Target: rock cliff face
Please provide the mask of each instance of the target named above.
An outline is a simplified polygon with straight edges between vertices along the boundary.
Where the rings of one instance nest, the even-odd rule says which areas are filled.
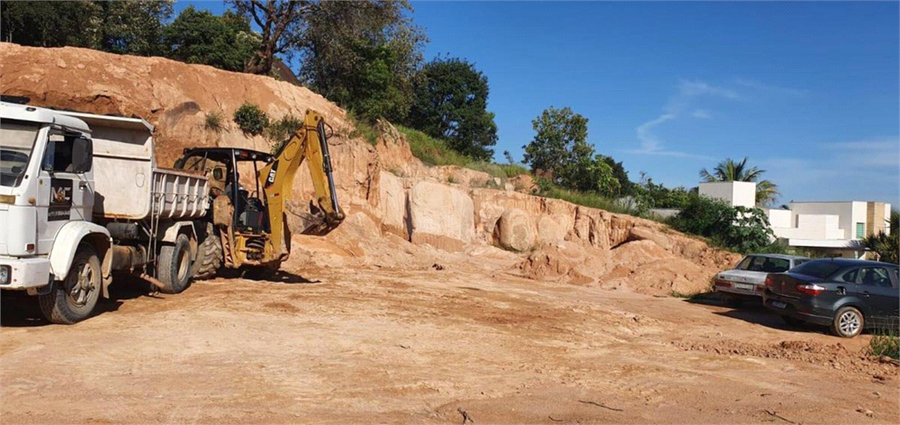
[[[77,48],[31,48],[0,42],[0,90],[4,95],[27,96],[34,105],[143,118],[156,125],[156,154],[158,166],[170,167],[187,146],[237,146],[269,152],[272,144],[263,137],[245,135],[231,119],[233,112],[244,102],[256,103],[274,119],[290,114],[300,118],[308,108],[322,113],[335,131],[330,141],[339,199],[349,218],[327,238],[299,236],[304,224],[295,214],[288,215],[300,254],[316,253],[315,261],[335,265],[350,262],[400,268],[416,262],[423,252],[446,251],[479,255],[490,244],[521,254],[509,254],[514,270],[530,278],[634,290],[647,293],[696,292],[708,287],[710,275],[736,261],[735,255],[711,249],[705,243],[674,232],[659,223],[517,192],[516,187],[529,193],[534,183],[526,179],[506,184],[505,190],[490,189],[485,186],[500,186],[489,174],[457,167],[427,167],[414,158],[404,137],[387,122],[379,122],[380,137],[374,146],[357,136],[344,110],[312,91],[267,77],[221,71],[207,66],[186,64],[166,59],[124,56]],[[288,209],[302,212],[313,192],[308,174],[300,171]],[[221,129],[206,128],[207,115],[221,115]]]

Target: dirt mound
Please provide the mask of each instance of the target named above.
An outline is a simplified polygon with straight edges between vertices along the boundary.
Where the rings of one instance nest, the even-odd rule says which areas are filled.
[[[685,350],[706,352],[729,356],[745,356],[775,359],[793,360],[825,366],[838,370],[867,373],[876,376],[898,376],[898,367],[888,362],[882,362],[879,358],[868,356],[865,352],[848,350],[842,343],[826,344],[809,341],[783,341],[773,344],[760,344],[731,340],[719,340],[708,342],[677,342],[673,344]]]
[[[427,167],[414,158],[403,135],[386,122],[378,122],[379,137],[374,145],[359,136],[344,110],[314,92],[273,78],[225,71],[202,65],[192,65],[161,58],[118,55],[80,48],[34,48],[0,42],[0,71],[3,94],[29,97],[34,105],[143,118],[156,126],[156,154],[158,166],[171,166],[185,147],[232,146],[269,151],[274,143],[263,136],[245,135],[231,119],[235,110],[245,102],[257,103],[273,120],[289,115],[301,117],[308,108],[322,113],[334,131],[330,140],[338,197],[349,218],[335,231],[323,238],[300,235],[307,224],[302,218],[314,191],[308,173],[301,172],[287,206],[295,253],[286,266],[317,266],[428,267],[443,256],[466,259],[471,267],[479,267],[473,253],[483,247],[500,246],[505,233],[497,227],[505,210],[516,209],[527,224],[526,243],[506,245],[526,253],[510,255],[500,267],[513,268],[532,278],[628,289],[646,293],[689,293],[704,289],[713,273],[736,262],[735,256],[710,249],[705,243],[677,234],[658,223],[530,195],[536,189],[530,177],[505,182],[482,172],[452,166]],[[220,126],[208,125],[209,117],[220,116]]]

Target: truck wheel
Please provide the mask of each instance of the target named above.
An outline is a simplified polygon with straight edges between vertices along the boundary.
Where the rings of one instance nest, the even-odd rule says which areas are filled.
[[[72,265],[64,281],[55,283],[49,294],[39,295],[39,302],[42,313],[49,322],[60,324],[72,324],[87,318],[93,311],[97,303],[101,289],[101,268],[100,261],[95,251],[87,245],[81,245],[75,255]]]
[[[224,257],[223,248],[220,240],[217,234],[213,230],[213,226],[210,222],[207,226],[206,236],[198,248],[198,255],[194,263],[193,272],[194,279],[208,279],[214,277],[217,271],[221,267]]]
[[[839,309],[835,315],[832,324],[832,330],[835,335],[846,338],[851,338],[856,336],[862,332],[864,324],[863,314],[856,308],[847,306]]]
[[[161,247],[157,268],[158,279],[164,286],[160,288],[161,292],[172,294],[176,294],[183,291],[188,287],[191,277],[190,240],[184,233],[177,237],[174,245],[165,245]]]

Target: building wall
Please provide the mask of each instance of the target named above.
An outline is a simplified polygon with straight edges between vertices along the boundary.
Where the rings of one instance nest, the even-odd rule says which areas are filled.
[[[790,208],[793,214],[792,221],[796,226],[799,215],[835,215],[839,217],[838,227],[843,230],[843,235],[840,239],[861,239],[857,237],[857,223],[863,223],[864,228],[866,223],[867,203],[865,202],[849,201],[851,202],[809,202],[791,203]]]
[[[706,196],[715,199],[720,199],[733,206],[741,206],[751,208],[755,206],[756,183],[752,182],[704,182],[699,184],[699,195]]]

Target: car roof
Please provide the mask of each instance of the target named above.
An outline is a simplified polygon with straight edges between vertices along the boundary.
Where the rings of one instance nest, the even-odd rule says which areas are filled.
[[[809,263],[816,262],[830,262],[834,263],[843,267],[852,266],[871,266],[894,267],[898,267],[897,264],[883,262],[864,260],[851,259],[843,258],[829,258],[825,259],[816,259]]]
[[[810,259],[807,257],[793,255],[781,254],[748,254],[747,256],[767,257],[769,258],[788,259],[786,260],[794,259]]]

